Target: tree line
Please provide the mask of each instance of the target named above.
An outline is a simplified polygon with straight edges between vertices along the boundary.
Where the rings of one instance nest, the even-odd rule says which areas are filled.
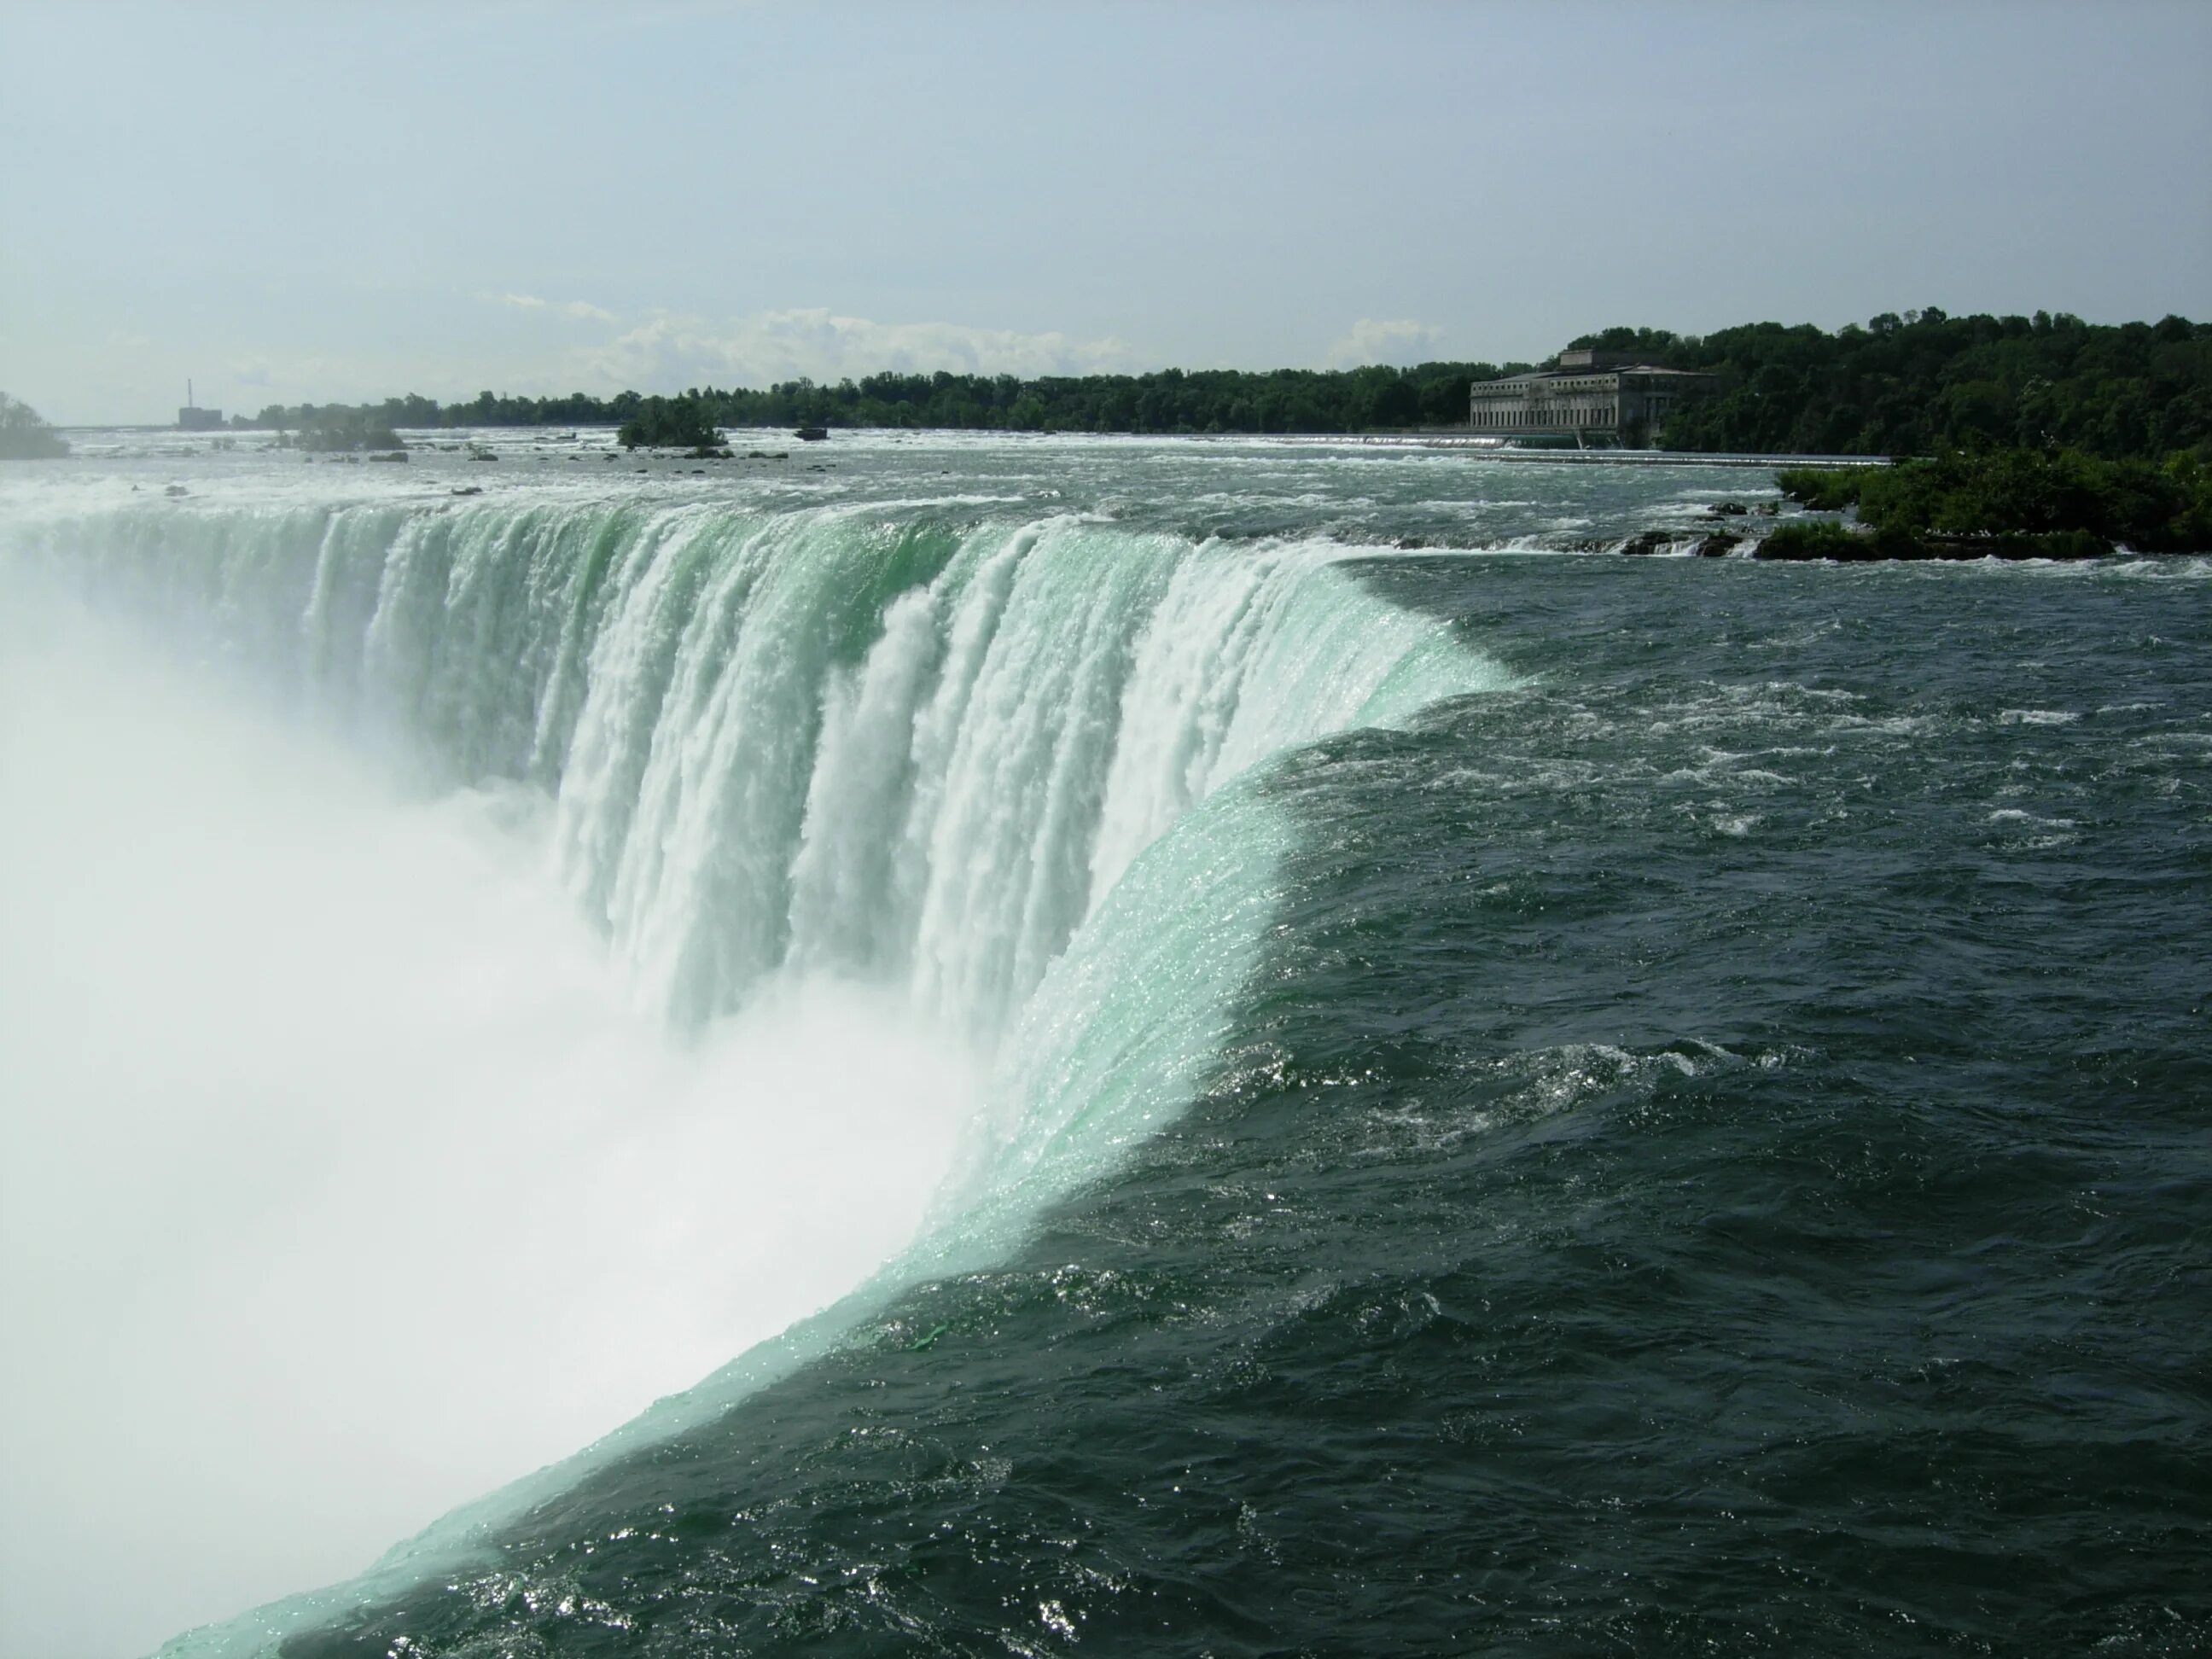
[[[694,387],[672,398],[650,399],[633,391],[601,399],[583,392],[536,399],[481,392],[475,399],[445,404],[414,394],[368,405],[271,405],[234,425],[301,432],[358,418],[395,428],[517,426],[622,425],[645,416],[648,404],[690,405],[709,423],[721,427],[862,427],[1170,434],[1200,433],[1340,433],[1464,426],[1470,382],[1527,369],[1522,363],[1432,362],[1409,368],[1376,367],[1332,371],[1164,370],[1140,374],[1020,378],[1011,375],[884,373],[827,384],[800,377],[759,389]],[[690,418],[661,413],[653,421]]]
[[[2075,450],[2106,458],[2154,456],[2212,447],[2212,326],[2170,315],[2156,324],[2091,325],[2067,313],[1954,317],[1935,308],[1884,314],[1830,333],[1810,325],[1747,325],[1694,339],[1649,330],[1614,329],[1576,343],[1639,351],[1666,366],[1713,374],[1715,390],[1679,409],[1660,435],[1664,447],[1692,451],[1911,455],[2008,449]]]
[[[1663,447],[1697,452],[1917,455],[2008,449],[2075,450],[2111,459],[2212,451],[2212,326],[2172,315],[2155,324],[2091,325],[2067,313],[1954,316],[1936,308],[1883,314],[1831,332],[1810,325],[1751,324],[1697,337],[1651,328],[1617,327],[1582,337],[1572,344],[1630,352],[1650,362],[1713,375],[1711,392],[1686,400],[1656,437]],[[246,424],[299,432],[454,427],[671,423],[671,428],[815,426],[1141,434],[1343,433],[1450,428],[1465,424],[1469,383],[1528,370],[1526,363],[1449,362],[1340,370],[1203,371],[1048,377],[887,373],[827,383],[800,378],[760,389],[695,387],[657,404],[636,392],[529,398],[485,392],[452,404],[412,395],[366,406],[270,405]]]

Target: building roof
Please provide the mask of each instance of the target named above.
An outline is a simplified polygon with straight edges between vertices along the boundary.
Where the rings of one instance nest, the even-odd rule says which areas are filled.
[[[1472,383],[1470,392],[1478,392],[1486,387],[1506,388],[1523,388],[1558,380],[1599,375],[1648,375],[1695,379],[1709,379],[1712,376],[1701,371],[1683,370],[1649,364],[1633,364],[1597,368],[1544,369],[1515,376]]]

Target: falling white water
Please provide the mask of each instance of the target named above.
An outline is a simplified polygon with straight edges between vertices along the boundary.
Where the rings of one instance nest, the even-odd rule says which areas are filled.
[[[966,1057],[879,990],[795,978],[683,1042],[639,1014],[543,861],[529,795],[465,793],[407,805],[346,757],[233,698],[148,664],[137,643],[13,589],[0,635],[0,1421],[9,1425],[0,1484],[0,1651],[56,1656],[142,1652],[176,1629],[353,1571],[443,1510],[562,1455],[843,1291],[904,1242],[920,1219],[975,1094]]]
[[[677,507],[485,507],[410,514],[377,505],[317,514],[123,511],[64,526],[71,545],[52,562],[204,629],[210,654],[248,660],[358,732],[407,744],[449,779],[528,778],[556,793],[556,852],[564,878],[608,934],[641,1005],[684,1023],[728,1012],[787,965],[802,964],[895,986],[927,1017],[993,1042],[1134,855],[1210,791],[1273,753],[1337,729],[1399,720],[1436,697],[1502,684],[1506,677],[1434,619],[1394,609],[1338,570],[1346,550],[1320,543],[1197,544],[1069,516],[1025,524],[931,525],[854,507],[755,518],[697,503]]]
[[[967,1150],[914,1266],[979,1259],[1188,1099],[1266,927],[1281,824],[1238,777],[1285,747],[1504,680],[1437,622],[1375,599],[1323,544],[1199,544],[1080,520],[945,525],[853,508],[749,517],[715,506],[112,509],[18,526],[0,544],[0,578],[48,577],[218,673],[173,679],[101,624],[46,611],[8,659],[7,793],[34,806],[8,830],[0,1077],[9,1101],[8,1309],[44,1358],[11,1381],[10,1413],[56,1423],[52,1455],[10,1476],[6,1521],[32,1580],[102,1527],[147,1528],[144,1620],[118,1599],[115,1626],[149,1632],[339,1572],[438,1510],[569,1449],[857,1283],[911,1235],[967,1121]],[[90,1459],[139,1496],[124,1518],[71,1498],[68,1472]],[[763,1372],[743,1366],[646,1421],[669,1427]],[[155,1536],[199,1492],[215,1526]],[[246,699],[273,687],[296,719],[271,725]],[[978,1092],[969,1057],[997,1052],[998,1081]],[[343,1523],[310,1511],[343,1492]]]

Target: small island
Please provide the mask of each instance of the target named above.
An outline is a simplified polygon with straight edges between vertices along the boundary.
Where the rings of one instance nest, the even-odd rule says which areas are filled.
[[[2140,554],[2212,550],[2212,466],[2196,453],[2179,452],[2158,461],[2137,459],[2107,459],[2075,451],[1953,453],[1885,468],[1784,468],[1776,477],[1784,494],[1823,516],[1780,524],[1755,547],[1753,556],[1771,560],[2084,559],[2107,556],[2123,547]]]
[[[641,447],[684,448],[701,457],[719,453],[723,436],[705,402],[695,392],[672,398],[656,396],[643,398],[617,431],[617,441],[628,451]]]
[[[404,454],[406,447],[390,422],[372,410],[332,406],[311,410],[291,441],[302,449],[316,453]]]

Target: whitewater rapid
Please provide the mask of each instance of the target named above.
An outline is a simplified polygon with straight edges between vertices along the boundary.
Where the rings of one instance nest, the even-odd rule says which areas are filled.
[[[365,1589],[467,1549],[481,1527],[622,1448],[678,1430],[836,1341],[899,1282],[988,1261],[1049,1200],[1105,1171],[1202,1088],[1228,1004],[1258,958],[1287,830],[1260,787],[1268,757],[1337,730],[1389,723],[1508,677],[1436,620],[1382,603],[1340,567],[1358,551],[1317,540],[1203,542],[1073,514],[995,519],[904,503],[763,513],[711,501],[522,494],[481,502],[298,500],[120,501],[0,518],[0,582],[81,616],[10,681],[19,703],[88,671],[140,711],[108,710],[122,743],[34,717],[21,729],[163,785],[124,815],[158,820],[163,799],[211,802],[200,845],[230,849],[208,909],[161,937],[135,906],[85,939],[204,981],[203,995],[114,1004],[191,1082],[143,1099],[47,1044],[11,1073],[20,1092],[128,1101],[105,1129],[252,1146],[313,1100],[336,1136],[267,1174],[323,1193],[319,1212],[215,1228],[252,1297],[354,1283],[367,1299],[531,1237],[551,1300],[501,1294],[501,1316],[472,1330],[468,1295],[431,1295],[404,1353],[451,1375],[446,1401],[336,1382],[357,1342],[332,1299],[287,1329],[306,1403],[270,1376],[265,1334],[189,1343],[203,1407],[175,1420],[204,1473],[272,1437],[266,1421],[217,1423],[235,1400],[392,1420],[368,1438],[439,1477],[396,1480],[394,1503],[446,1505],[590,1439],[595,1448],[501,1492],[399,1549]],[[264,1492],[380,1485],[307,1428],[289,1436]],[[475,1427],[548,1364],[572,1371],[529,1435]],[[191,1640],[189,1652],[254,1652],[327,1597]],[[564,894],[582,950],[535,898],[482,903],[492,865]],[[599,1256],[566,1247],[561,1218],[597,1206],[629,1243]],[[556,1340],[564,1300],[614,1357],[578,1371]],[[714,1341],[732,1363],[601,1440],[633,1401],[696,1378]],[[195,1290],[176,1304],[208,1329],[253,1328]],[[82,1218],[102,1214],[94,1154],[77,1146]],[[236,726],[252,762],[203,754],[204,734]],[[410,1056],[327,1076],[328,1056],[350,1048]],[[841,1306],[793,1326],[890,1255],[894,1259]],[[411,1243],[397,1251],[367,1219],[383,1205]],[[392,988],[417,982],[480,988],[446,1001]],[[220,1212],[248,1188],[226,1176],[204,1183]],[[170,885],[203,881],[189,858],[162,861]],[[236,945],[188,963],[187,933]],[[408,1170],[467,1168],[470,1180],[426,1182]]]

